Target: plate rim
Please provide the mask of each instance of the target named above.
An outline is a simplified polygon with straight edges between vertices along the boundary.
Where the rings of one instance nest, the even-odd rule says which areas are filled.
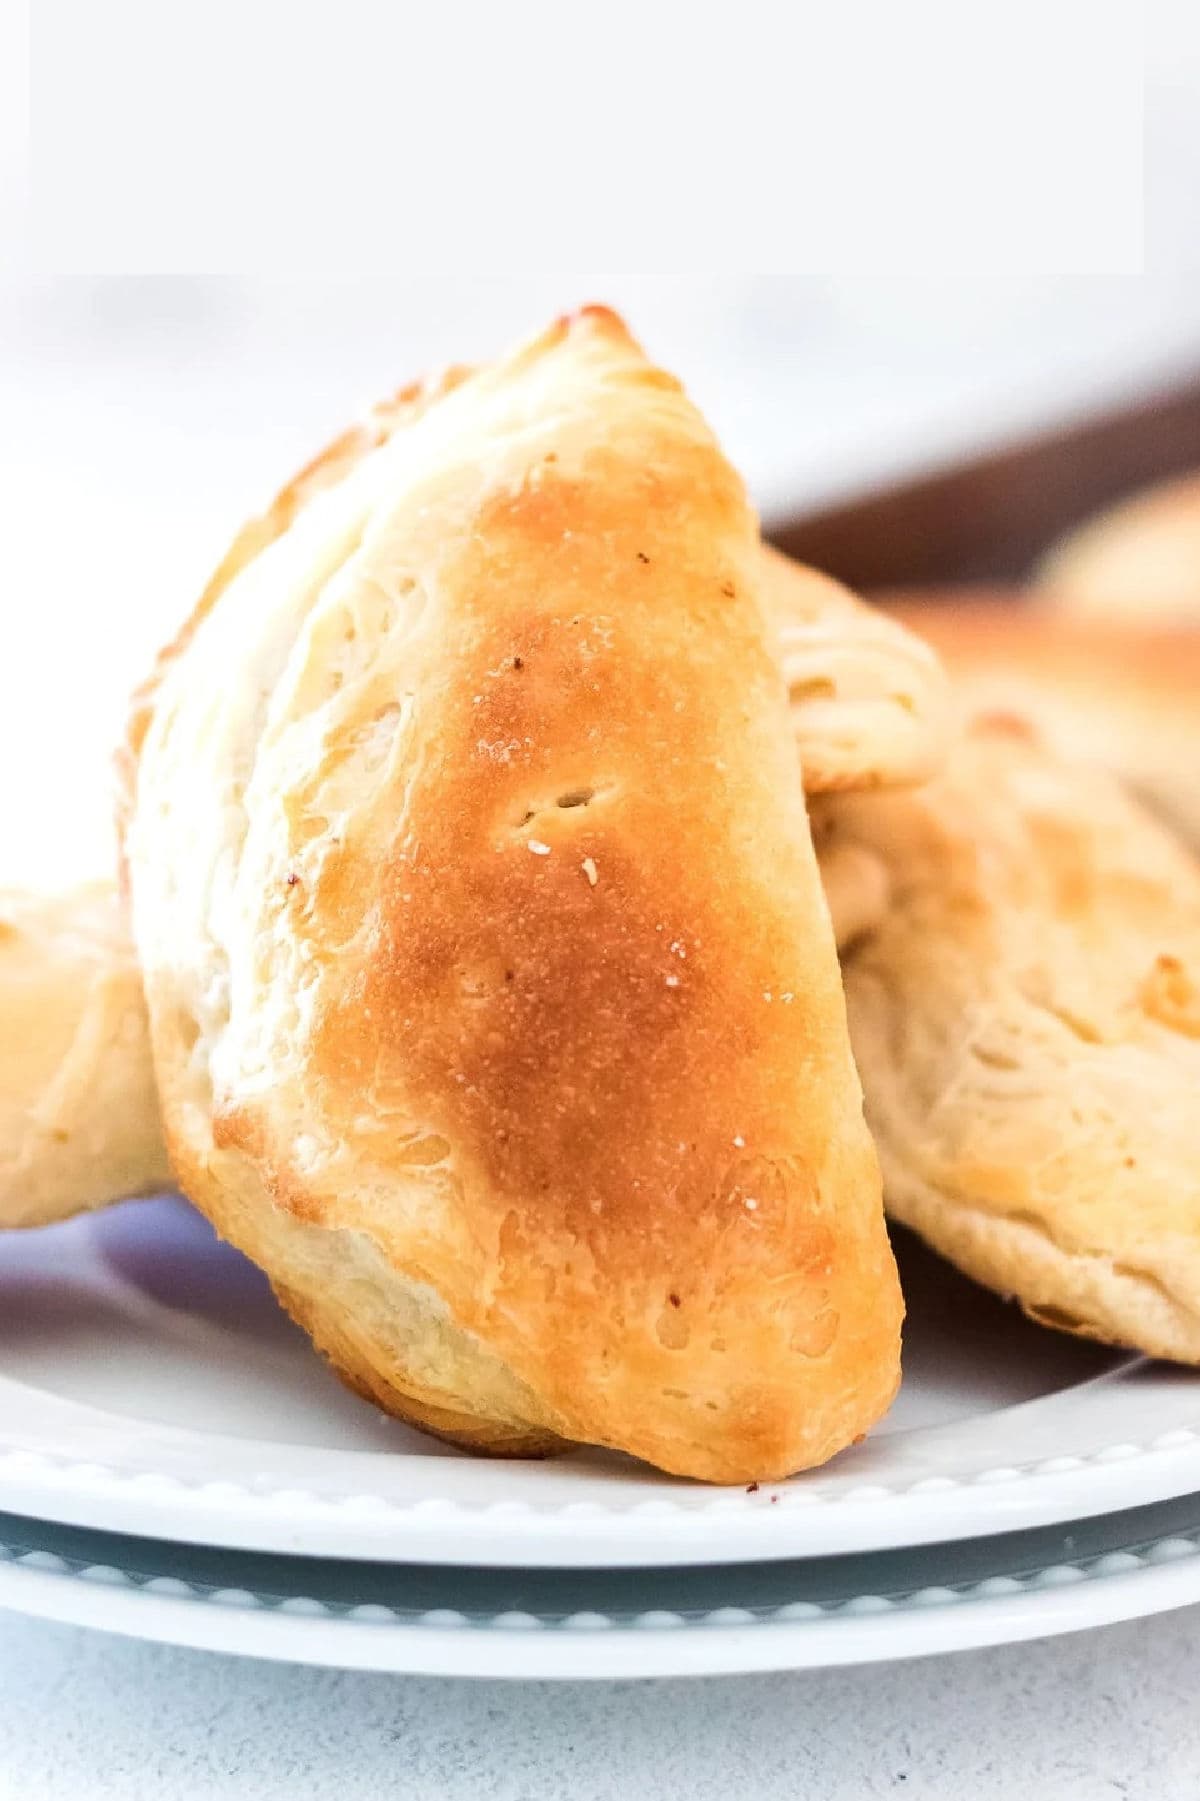
[[[262,1413],[199,1412],[212,1430],[189,1425],[187,1381],[147,1406],[137,1379],[146,1310],[175,1337],[193,1334],[193,1297],[145,1285],[140,1263],[125,1267],[129,1250],[176,1262],[176,1227],[201,1224],[192,1210],[170,1202],[169,1218],[118,1210],[65,1225],[75,1236],[53,1261],[52,1279],[74,1278],[133,1317],[135,1357],[128,1382],[106,1375],[91,1399],[71,1392],[71,1378],[0,1366],[0,1508],[65,1524],[217,1547],[354,1559],[528,1568],[677,1567],[845,1554],[972,1538],[1117,1511],[1200,1490],[1200,1375],[1115,1352],[1045,1386],[1039,1366],[1034,1391],[967,1383],[955,1409],[870,1435],[865,1443],[790,1481],[721,1488],[686,1482],[632,1462],[581,1450],[544,1462],[486,1460],[384,1439],[354,1447],[262,1437]],[[107,1222],[124,1217],[115,1246],[106,1243]]]
[[[621,1500],[537,1498],[569,1465],[484,1463],[392,1452],[329,1451],[151,1427],[0,1377],[0,1507],[55,1522],[245,1550],[286,1550],[289,1554],[506,1567],[622,1567],[752,1561],[896,1548],[1057,1523],[1165,1500],[1200,1488],[1200,1423],[1168,1425],[1139,1442],[1104,1432],[1089,1452],[1035,1458],[1024,1464],[989,1463],[957,1476],[909,1472],[909,1480],[889,1484],[819,1472],[797,1481],[731,1490],[672,1483],[647,1471],[615,1479]],[[1122,1365],[1106,1378],[967,1422],[982,1436],[1008,1415],[1078,1411],[1086,1395],[1100,1425],[1114,1396],[1122,1421],[1148,1412],[1141,1382],[1169,1404],[1176,1385],[1141,1360]],[[962,1422],[893,1436],[892,1441],[935,1442]],[[494,1498],[470,1496],[486,1471]],[[1199,1384],[1191,1392],[1193,1417],[1200,1416]]]
[[[472,1620],[447,1609],[431,1609],[408,1621],[385,1607],[357,1607],[346,1614],[299,1594],[280,1600],[237,1589],[204,1590],[179,1578],[134,1576],[111,1564],[72,1563],[55,1554],[0,1545],[0,1604],[28,1615],[191,1648],[327,1667],[486,1679],[597,1680],[747,1673],[891,1661],[1051,1636],[1149,1615],[1200,1601],[1200,1529],[1078,1559],[1039,1565],[1022,1577],[992,1577],[940,1589],[929,1585],[894,1602],[867,1593],[823,1606],[783,1607],[757,1617],[741,1609],[717,1608],[694,1620],[650,1611],[625,1623],[588,1613],[553,1622],[513,1612]]]

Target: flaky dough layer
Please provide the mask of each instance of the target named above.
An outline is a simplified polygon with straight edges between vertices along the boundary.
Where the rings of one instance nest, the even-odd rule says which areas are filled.
[[[945,673],[934,649],[925,639],[877,607],[865,603],[834,580],[765,546],[762,553],[763,592],[774,627],[806,789],[812,794],[912,785],[926,779],[943,762],[951,729],[951,705]]]
[[[840,799],[825,806],[824,841],[878,859],[886,873],[890,904],[845,957],[844,974],[854,1047],[883,1169],[888,1210],[970,1275],[1008,1295],[1045,1323],[1181,1361],[1200,1362],[1200,869],[1187,852],[1102,770],[1061,758],[1012,718],[976,726],[953,752],[944,775],[913,795]]]

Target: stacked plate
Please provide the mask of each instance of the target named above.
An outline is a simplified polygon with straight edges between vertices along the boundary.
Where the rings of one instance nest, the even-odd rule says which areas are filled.
[[[582,1453],[553,1463],[495,1463],[468,1458],[409,1431],[344,1392],[274,1305],[264,1280],[181,1202],[164,1198],[0,1243],[0,1606],[182,1644],[330,1665],[464,1675],[542,1677],[662,1675],[809,1666],[906,1656],[1069,1630],[1200,1600],[1200,1378],[1040,1330],[904,1241],[898,1246],[909,1309],[903,1391],[873,1438],[820,1471],[777,1485],[720,1491],[675,1481],[615,1456]]]

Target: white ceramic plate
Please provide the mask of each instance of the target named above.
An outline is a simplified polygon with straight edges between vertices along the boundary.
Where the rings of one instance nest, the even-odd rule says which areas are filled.
[[[337,1562],[200,1549],[0,1516],[0,1603],[37,1615],[175,1644],[297,1662],[424,1674],[541,1679],[671,1676],[824,1666],[901,1658],[1046,1636],[1165,1610],[1200,1598],[1200,1497],[1073,1525],[928,1547],[831,1559],[661,1571],[505,1571]]]
[[[1046,1332],[967,1283],[906,1240],[899,1245],[909,1307],[903,1391],[891,1415],[869,1441],[818,1472],[755,1491],[715,1490],[670,1479],[616,1456],[585,1452],[553,1462],[496,1463],[463,1456],[386,1419],[341,1388],[275,1306],[263,1279],[178,1200],[133,1204],[44,1233],[0,1235],[0,1506],[25,1516],[199,1544],[324,1557],[530,1567],[662,1566],[840,1554],[1005,1532],[1146,1504],[1200,1489],[1200,1378]]]

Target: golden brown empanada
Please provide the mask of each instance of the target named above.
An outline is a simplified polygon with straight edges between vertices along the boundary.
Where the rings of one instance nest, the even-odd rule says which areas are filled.
[[[599,1441],[685,1474],[729,1482],[777,1475],[824,1460],[875,1422],[896,1389],[901,1305],[846,1030],[836,955],[809,835],[786,698],[765,616],[758,536],[738,481],[676,383],[649,364],[612,314],[589,308],[487,369],[411,399],[392,434],[236,549],[139,703],[132,732],[125,854],[170,1157],[186,1193],[269,1273],[282,1300],[350,1383],[386,1409],[466,1444],[516,1454]]]
[[[885,915],[844,956],[844,977],[854,1045],[891,1213],[974,1278],[1017,1299],[1031,1316],[1068,1330],[1184,1361],[1200,1361],[1200,865],[1105,772],[1056,755],[1012,717],[978,723],[952,751],[944,775],[914,793],[822,802],[822,842],[881,860],[891,892]]]
[[[935,655],[922,641],[830,580],[763,547],[758,590],[777,633],[805,786],[811,791],[883,786],[921,779],[942,758],[948,726],[945,678]],[[132,1011],[140,1006],[132,949],[115,895],[96,882],[78,887],[81,931],[98,959],[109,942],[115,951],[112,993],[121,993],[121,1045],[114,1046],[97,1016],[72,1039],[75,1092],[105,1097],[87,1118],[88,1177],[77,1187],[75,1164],[55,1138],[34,1130],[33,1123],[53,1102],[54,1063],[25,1062],[0,1107],[0,1172],[0,1223],[34,1223],[161,1186],[167,1161],[149,1064],[148,1027],[136,1027]],[[305,507],[416,415],[434,392],[449,393],[471,373],[458,367],[431,384],[405,388],[311,462],[236,539],[183,636],[243,567],[293,524]],[[71,894],[57,895],[42,930],[31,932],[39,897],[31,893],[20,901],[27,928],[19,994],[5,996],[6,965],[0,960],[0,1018],[19,1018],[29,982],[28,957],[43,958],[37,978],[52,1017],[82,1025],[92,985],[81,985],[73,948],[80,934],[67,929]],[[836,918],[845,929],[862,925],[865,907],[879,908],[878,884],[863,883],[853,854],[825,872]],[[123,763],[127,777],[147,721],[153,682],[137,703]],[[106,915],[103,938],[92,930],[98,911]],[[81,1062],[94,1057],[94,1080]]]

